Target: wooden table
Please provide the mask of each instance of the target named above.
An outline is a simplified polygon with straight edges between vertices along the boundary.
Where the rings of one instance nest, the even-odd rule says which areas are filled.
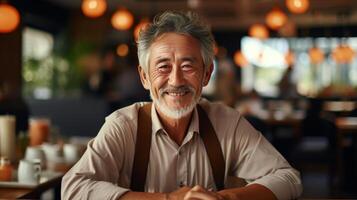
[[[63,174],[54,177],[32,188],[9,188],[0,186],[0,199],[40,199],[43,192],[44,192],[50,189],[59,189],[60,187]]]
[[[355,200],[353,199],[339,198],[300,198],[297,200]]]
[[[336,119],[336,125],[339,130],[346,131],[353,131],[351,132],[357,133],[357,117],[340,117]]]
[[[301,136],[300,131],[300,126],[301,122],[303,119],[303,115],[300,114],[302,113],[297,112],[281,117],[280,118],[273,115],[269,115],[268,117],[262,118],[261,118],[267,125],[271,131],[274,137],[275,134],[273,133],[277,130],[276,129],[284,127],[290,128],[292,129],[294,138],[298,138]]]

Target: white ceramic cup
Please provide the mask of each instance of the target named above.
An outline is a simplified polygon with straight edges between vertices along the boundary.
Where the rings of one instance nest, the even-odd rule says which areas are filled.
[[[73,144],[65,144],[63,148],[64,156],[67,163],[74,163],[78,161],[79,157],[79,149],[77,145]]]
[[[41,145],[46,157],[46,160],[49,161],[54,161],[58,160],[59,157],[61,157],[61,150],[60,146],[56,144],[45,143]]]
[[[46,162],[46,158],[45,154],[43,150],[40,146],[36,146],[32,147],[30,146],[26,148],[25,159],[28,160],[32,160],[39,159],[41,162],[41,166],[44,170]]]
[[[29,160],[23,160],[25,159],[21,160],[20,161],[18,169],[18,182],[22,183],[31,184],[38,184],[40,180],[41,170],[41,162],[39,159]]]

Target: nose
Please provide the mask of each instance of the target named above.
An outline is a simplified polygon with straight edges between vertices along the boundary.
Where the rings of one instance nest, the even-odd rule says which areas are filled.
[[[184,76],[183,72],[181,68],[177,66],[174,66],[171,71],[169,75],[169,77],[168,84],[174,86],[179,86],[184,85]]]

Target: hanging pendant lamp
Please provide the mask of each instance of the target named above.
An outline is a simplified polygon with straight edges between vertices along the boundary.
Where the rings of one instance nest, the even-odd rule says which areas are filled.
[[[120,8],[114,13],[111,19],[111,23],[114,28],[118,30],[126,30],[130,29],[133,24],[134,20],[134,18],[131,12],[124,8]]]
[[[313,47],[309,49],[309,52],[310,62],[314,64],[319,64],[323,62],[324,60],[324,54],[320,48],[316,47]]]
[[[277,30],[283,26],[287,21],[287,17],[286,15],[280,8],[276,7],[275,6],[266,16],[266,23],[270,29]]]
[[[253,37],[260,39],[264,39],[263,40],[268,38],[269,36],[269,31],[266,27],[265,25],[261,24],[253,24],[249,29],[249,34],[252,38]]]
[[[285,2],[287,7],[289,11],[295,14],[300,14],[304,13],[308,10],[309,6],[309,0],[286,0]]]
[[[83,0],[82,3],[81,8],[84,15],[91,18],[95,18],[99,17],[103,15],[107,8],[107,5],[106,0]]]
[[[0,3],[0,33],[9,33],[15,30],[18,26],[20,22],[20,15],[17,9],[13,6],[9,4],[5,3]]]

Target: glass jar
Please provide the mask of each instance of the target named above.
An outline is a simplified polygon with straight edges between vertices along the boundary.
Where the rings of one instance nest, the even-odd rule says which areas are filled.
[[[50,128],[51,124],[49,119],[45,118],[30,118],[29,127],[29,132],[30,146],[36,146],[40,145],[48,140],[50,132]]]

